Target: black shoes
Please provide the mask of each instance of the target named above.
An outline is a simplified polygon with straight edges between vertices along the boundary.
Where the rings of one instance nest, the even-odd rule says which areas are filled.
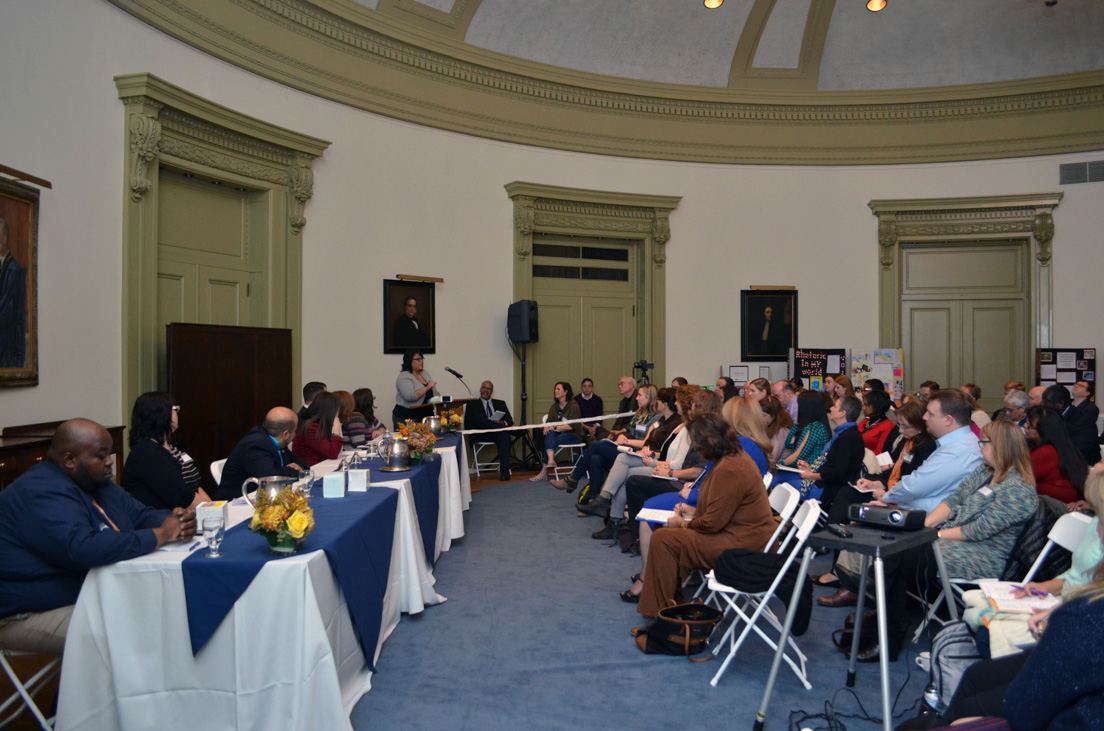
[[[624,602],[634,604],[639,604],[640,595],[632,593],[631,588],[630,589],[620,592],[620,597]]]
[[[505,473],[500,473],[499,481],[507,482],[511,480],[512,476],[509,472]]]
[[[578,510],[583,513],[596,516],[603,517],[608,515],[611,503],[609,499],[600,495],[589,503],[578,506]]]
[[[612,539],[617,537],[623,524],[623,521],[617,520],[609,520],[605,526],[592,534],[592,539],[605,540]]]

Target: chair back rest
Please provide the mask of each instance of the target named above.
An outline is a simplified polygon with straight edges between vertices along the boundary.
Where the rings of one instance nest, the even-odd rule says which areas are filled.
[[[773,474],[768,471],[763,476],[764,487],[768,489],[770,488],[773,481]]]
[[[1049,532],[1047,543],[1023,579],[1024,583],[1030,582],[1043,564],[1053,546],[1058,545],[1071,553],[1075,550],[1084,538],[1091,519],[1088,515],[1077,512],[1070,512],[1060,516]]]
[[[796,539],[796,548],[800,548],[816,526],[821,514],[820,502],[815,499],[811,499],[802,503],[796,514],[793,518],[790,530],[779,549],[779,554],[785,551],[792,540]]]
[[[211,474],[217,486],[221,483],[221,476],[227,459],[217,460],[211,463],[210,468]]]
[[[781,517],[775,530],[764,548],[764,552],[770,551],[789,522],[800,501],[800,492],[787,483],[780,483],[767,495],[772,510]],[[786,544],[784,543],[778,546],[779,551],[784,550]]]

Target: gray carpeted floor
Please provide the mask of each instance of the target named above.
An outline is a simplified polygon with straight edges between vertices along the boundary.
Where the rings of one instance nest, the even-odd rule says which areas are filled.
[[[642,622],[633,605],[622,602],[617,593],[630,585],[629,576],[640,569],[640,561],[589,537],[602,524],[598,518],[577,518],[568,496],[542,483],[517,482],[484,486],[465,515],[466,536],[441,557],[436,567],[437,590],[449,600],[416,616],[405,616],[383,648],[372,689],[355,708],[351,720],[356,729],[620,728],[655,729],[719,724],[750,728],[763,694],[772,656],[767,646],[753,634],[716,688],[708,685],[721,660],[694,664],[682,658],[643,655],[628,632]],[[857,701],[844,688],[847,659],[832,647],[830,635],[850,610],[816,607],[809,632],[797,641],[808,657],[813,690],[807,692],[784,663],[768,710],[767,729],[786,729],[791,711],[821,713],[834,696],[837,713],[860,713]],[[914,665],[915,648],[892,666],[891,689],[896,694],[911,669],[911,677],[896,710],[900,714],[918,698],[927,679]],[[856,693],[872,716],[880,715],[878,665],[860,665]],[[868,721],[846,719],[848,729],[879,728]],[[825,720],[812,720],[799,727],[825,728]],[[825,557],[814,565],[827,566]]]

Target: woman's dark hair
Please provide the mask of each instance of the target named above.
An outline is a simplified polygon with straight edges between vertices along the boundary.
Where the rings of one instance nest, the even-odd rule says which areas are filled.
[[[923,418],[926,411],[924,404],[919,400],[909,400],[895,410],[898,428],[903,424],[918,429],[918,434],[911,439],[915,447],[933,439],[928,431],[926,423]]]
[[[420,351],[412,349],[404,352],[403,357],[401,371],[406,372],[412,372],[412,361],[417,356],[425,357]]]
[[[881,379],[871,378],[864,381],[862,390],[870,392],[875,391],[885,392],[885,384]]]
[[[798,416],[797,425],[799,434],[808,426],[815,422],[820,422],[828,433],[832,431],[828,421],[824,398],[822,396],[823,392],[815,391],[803,391],[798,396]]]
[[[171,423],[173,407],[176,402],[170,394],[163,392],[147,392],[137,397],[132,410],[129,443],[131,448],[143,439],[151,439],[159,443],[171,442]]]
[[[370,425],[374,420],[374,395],[370,388],[361,388],[354,391],[353,394],[355,404],[354,411],[361,414]]]
[[[721,415],[712,413],[695,414],[686,427],[691,443],[701,457],[708,461],[716,461],[725,456],[734,456],[739,454],[742,450],[735,430]]]
[[[1084,484],[1088,474],[1089,468],[1083,456],[1071,440],[1064,420],[1059,412],[1045,405],[1029,407],[1026,413],[1027,420],[1036,430],[1039,436],[1034,448],[1050,444],[1057,452],[1060,472],[1071,482],[1080,497],[1083,493]]]
[[[880,421],[885,418],[892,402],[888,393],[882,390],[875,390],[864,393],[863,398],[866,405],[870,407],[872,413],[869,418],[871,425]]]
[[[573,399],[574,395],[572,387],[569,382],[560,381],[555,384],[556,385],[562,386],[566,394],[566,398],[565,403],[569,402]]]
[[[332,392],[324,392],[317,395],[308,408],[297,429],[297,434],[306,434],[310,425],[318,424],[317,438],[321,440],[329,439],[333,433],[333,423],[339,412],[340,406],[338,398]]]
[[[793,421],[786,407],[782,405],[779,399],[775,396],[772,393],[759,402],[761,410],[771,418],[766,427],[766,432],[769,438],[773,438],[780,431],[788,431],[793,425]]]
[[[677,403],[676,399],[677,389],[669,387],[666,387],[659,390],[657,394],[657,403],[665,403],[673,414],[677,412]]]

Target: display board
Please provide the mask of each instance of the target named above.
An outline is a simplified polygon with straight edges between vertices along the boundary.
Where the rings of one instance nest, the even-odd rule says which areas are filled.
[[[869,379],[876,378],[882,380],[893,401],[899,400],[904,395],[904,374],[903,349],[875,349],[875,350],[853,351],[851,358],[850,378],[856,391],[861,391],[863,383]]]
[[[1093,392],[1095,392],[1095,348],[1038,348],[1035,352],[1035,385],[1048,386],[1056,384],[1063,385],[1072,392],[1073,385],[1080,380],[1094,384]]]
[[[826,374],[841,374],[845,372],[847,362],[847,349],[832,349],[790,348],[788,359],[788,378],[797,376],[802,378],[806,388],[814,390],[823,390],[823,379]]]

